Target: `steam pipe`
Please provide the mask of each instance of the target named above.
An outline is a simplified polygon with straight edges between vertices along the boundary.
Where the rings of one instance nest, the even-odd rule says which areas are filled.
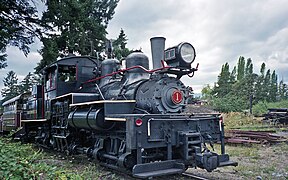
[[[112,75],[118,74],[122,72],[128,71],[133,69],[137,69],[137,68],[141,69],[147,73],[152,73],[166,69],[172,68],[170,66],[166,66],[164,67],[160,66],[160,68],[155,69],[151,70],[147,70],[147,69],[141,66],[134,66],[124,69],[122,69],[118,71],[108,74],[107,74],[103,76],[98,77],[93,79],[91,79],[82,83],[82,85],[88,83],[96,81],[109,76],[114,76]]]

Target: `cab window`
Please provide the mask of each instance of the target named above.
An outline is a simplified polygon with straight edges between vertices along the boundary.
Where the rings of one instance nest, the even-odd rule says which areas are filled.
[[[52,90],[56,88],[56,74],[55,70],[53,71],[48,72],[48,74],[46,76],[46,90]]]
[[[67,82],[75,82],[76,80],[76,67],[74,66],[59,66],[58,69],[58,76],[60,81]]]

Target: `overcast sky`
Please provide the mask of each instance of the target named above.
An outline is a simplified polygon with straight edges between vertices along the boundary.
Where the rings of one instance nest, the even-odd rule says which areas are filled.
[[[194,62],[194,66],[199,63],[199,71],[195,73],[194,78],[183,78],[184,83],[192,87],[196,93],[201,92],[202,87],[206,84],[212,84],[216,81],[222,65],[226,62],[229,62],[230,66],[235,66],[240,55],[252,59],[254,66],[254,72],[258,73],[260,65],[265,61],[266,67],[272,70],[276,70],[279,79],[283,78],[286,83],[288,82],[288,0],[220,0],[216,1],[208,0],[145,0],[141,1],[131,0],[120,0],[114,16],[107,29],[109,38],[116,38],[119,34],[121,28],[123,28],[128,39],[127,47],[130,49],[140,49],[150,57],[150,38],[154,36],[164,36],[166,39],[166,48],[173,46],[184,41],[189,42],[195,47],[197,56]],[[40,43],[37,43],[31,47],[31,52],[27,58],[16,48],[12,47],[7,49],[8,57],[8,66],[5,70],[0,70],[0,87],[2,90],[3,84],[3,78],[9,70],[15,70],[20,80],[31,71],[42,58],[36,51],[41,47]]]

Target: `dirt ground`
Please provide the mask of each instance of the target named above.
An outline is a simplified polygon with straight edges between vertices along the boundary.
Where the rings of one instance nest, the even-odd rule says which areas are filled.
[[[227,153],[231,155],[231,160],[238,162],[239,165],[236,167],[225,167],[219,168],[210,173],[200,169],[189,169],[186,171],[198,175],[199,175],[208,179],[222,179],[220,180],[243,179],[288,179],[288,158],[287,154],[288,150],[288,143],[280,143],[282,144],[268,145],[254,145],[250,146],[244,145],[230,146],[226,146]]]
[[[268,145],[227,145],[226,148],[227,153],[230,155],[232,161],[236,161],[240,164],[236,167],[225,167],[219,168],[210,173],[205,170],[189,168],[186,172],[203,177],[203,178],[217,180],[215,179],[224,180],[232,180],[253,179],[258,180],[263,179],[277,179],[281,180],[288,179],[288,158],[287,154],[288,150],[288,143],[280,143],[282,144]],[[69,166],[72,171],[79,173],[82,171],[87,171],[87,168],[92,165],[91,162],[87,161],[87,158],[83,156],[78,157],[55,158],[55,154],[53,160],[49,160],[51,164],[63,166],[67,166],[67,164],[71,164]],[[97,166],[94,168],[99,172],[96,179],[99,179],[99,173],[101,174],[100,179],[132,180],[134,178],[110,169]],[[153,179],[160,180],[164,180],[171,179],[175,180],[182,179],[192,179],[179,175],[174,175],[172,176],[167,176],[155,178]],[[94,171],[94,169],[90,169],[89,172]]]

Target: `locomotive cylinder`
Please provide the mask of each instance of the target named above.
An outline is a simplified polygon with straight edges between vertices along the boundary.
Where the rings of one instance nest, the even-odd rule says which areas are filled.
[[[85,108],[83,109],[77,109],[69,114],[68,119],[68,121],[69,125],[75,128],[86,129],[91,129],[104,131],[102,130],[108,130],[114,127],[115,123],[114,122],[106,121],[105,122],[104,116],[104,112],[103,108]]]

